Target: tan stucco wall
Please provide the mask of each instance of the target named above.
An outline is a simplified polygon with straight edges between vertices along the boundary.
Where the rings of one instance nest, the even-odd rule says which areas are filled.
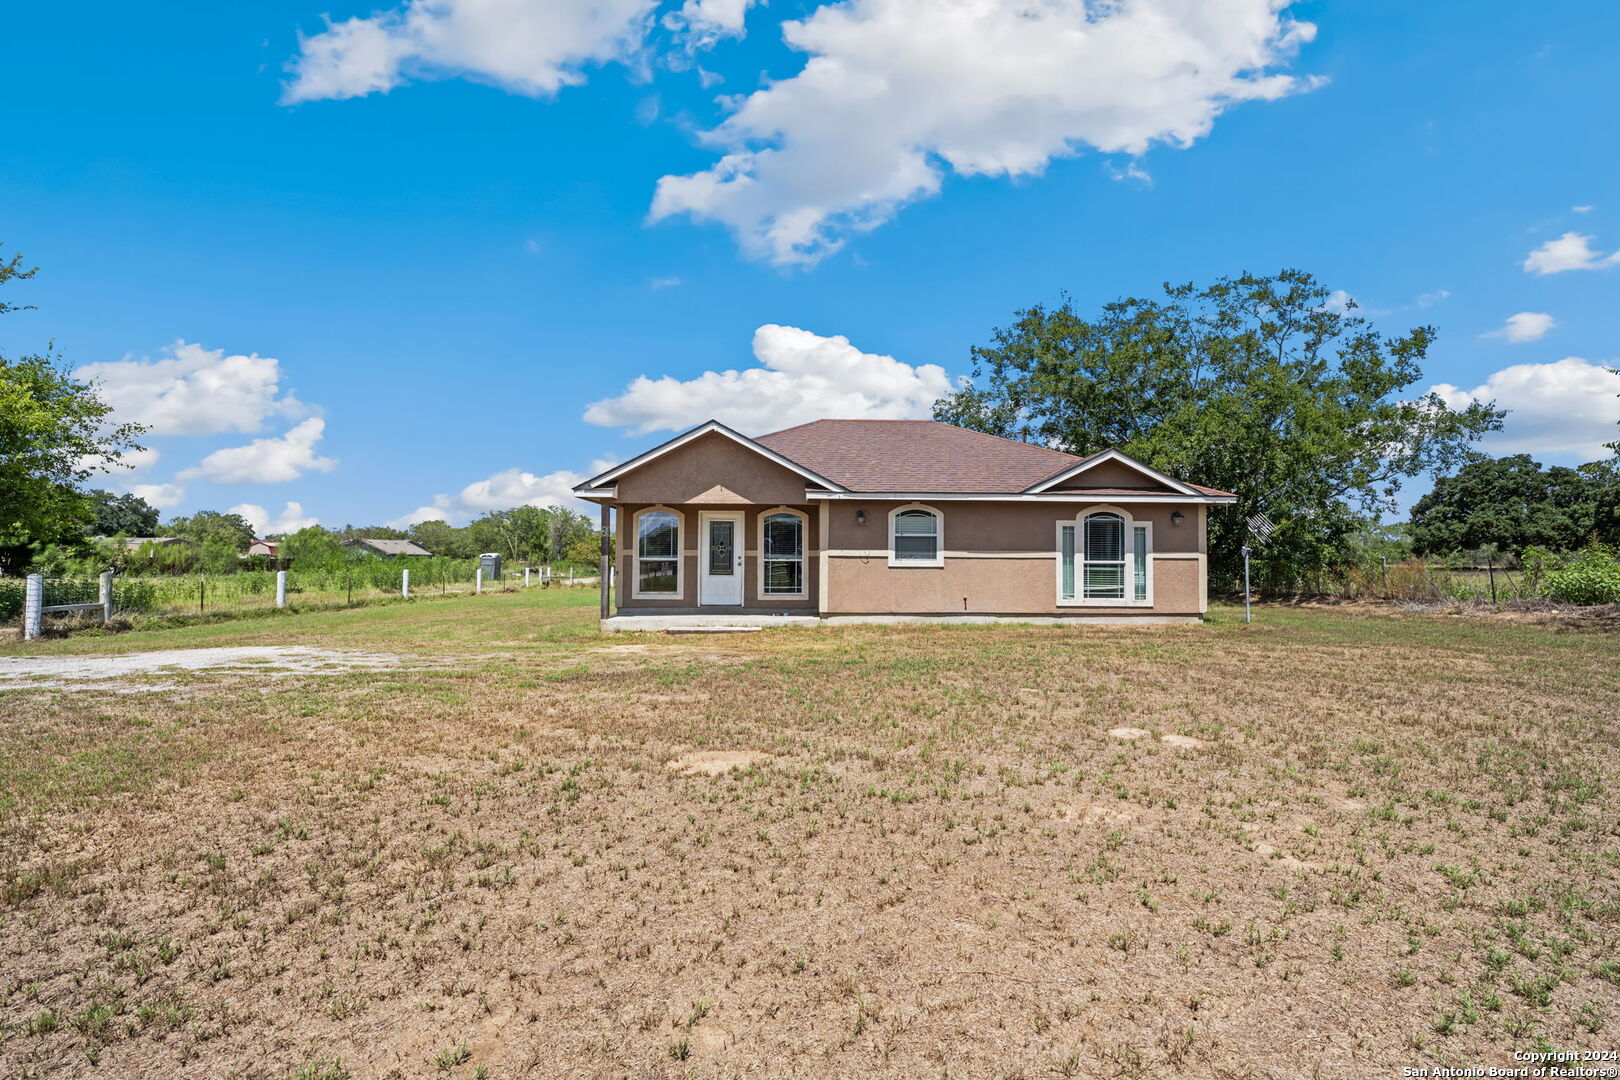
[[[1154,603],[1150,606],[1057,604],[1056,555],[1048,557],[947,558],[943,567],[889,567],[886,558],[828,557],[828,603],[823,610],[830,614],[891,614],[1108,615],[1117,617],[1202,614],[1203,608],[1198,558],[1154,558],[1152,567]]]
[[[622,583],[622,596],[616,599],[620,610],[643,609],[693,608],[698,606],[699,514],[707,510],[743,513],[744,561],[743,570],[744,608],[789,611],[816,610],[820,578],[818,506],[803,503],[803,483],[796,493],[801,502],[744,507],[713,503],[680,505],[660,504],[632,504],[616,506],[616,527],[618,559],[618,581]],[[651,505],[666,506],[683,516],[680,540],[682,553],[681,596],[672,598],[633,598],[634,568],[634,522],[637,513]],[[767,597],[760,593],[761,575],[759,524],[762,516],[778,509],[779,505],[808,515],[805,532],[805,564],[806,596],[800,600],[775,595]],[[719,611],[736,609],[715,608]]]
[[[1140,504],[1116,506],[1136,522],[1152,522],[1152,605],[1059,605],[1057,598],[1056,524],[1107,503],[999,503],[939,502],[928,504],[942,514],[944,567],[890,567],[887,562],[889,512],[905,503],[837,501],[823,504],[828,517],[827,585],[824,612],[844,614],[945,614],[1134,615],[1199,615],[1204,609],[1201,518],[1194,506]],[[1177,508],[1185,515],[1179,527],[1170,522]],[[866,525],[855,523],[859,509],[866,511]]]
[[[805,497],[805,478],[716,433],[708,433],[622,476],[617,483],[617,500],[622,503],[644,505],[660,503],[675,505],[692,503],[714,508],[753,505],[803,504]]]
[[[1074,520],[1077,514],[1103,504],[1095,503],[1012,503],[940,501],[929,505],[943,514],[944,550],[988,553],[1002,551],[1055,553],[1057,520]],[[829,515],[829,549],[887,550],[888,513],[904,503],[893,501],[839,501],[824,503]],[[1122,504],[1117,506],[1137,522],[1152,522],[1154,552],[1197,552],[1201,539],[1196,505]],[[1183,524],[1175,527],[1170,518],[1178,508],[1183,513]],[[857,510],[866,510],[866,525],[856,524]]]

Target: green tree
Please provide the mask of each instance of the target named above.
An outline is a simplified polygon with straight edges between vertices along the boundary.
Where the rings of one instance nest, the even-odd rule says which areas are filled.
[[[411,539],[410,532],[383,525],[361,526],[346,525],[334,532],[339,540],[362,539],[381,539],[404,540]]]
[[[201,547],[213,544],[241,554],[245,553],[255,538],[255,532],[252,525],[239,515],[214,511],[200,511],[191,516],[175,518],[167,524],[166,529],[170,534],[190,540]]]
[[[1218,582],[1236,579],[1249,516],[1263,511],[1279,528],[1259,552],[1261,579],[1281,586],[1349,556],[1350,538],[1363,514],[1390,509],[1404,479],[1453,467],[1468,456],[1470,442],[1500,425],[1503,412],[1480,402],[1455,411],[1434,394],[1410,395],[1435,332],[1427,325],[1388,339],[1354,312],[1354,304],[1332,306],[1330,292],[1304,271],[1286,270],[1266,278],[1247,274],[1205,286],[1166,284],[1164,300],[1129,298],[1106,304],[1095,318],[1083,318],[1066,296],[1057,308],[1035,306],[1019,312],[1013,325],[995,331],[991,345],[973,348],[972,382],[934,406],[936,419],[1084,455],[1113,447],[1159,470],[1237,494],[1237,505],[1209,513],[1210,574]]]
[[[593,531],[589,521],[581,514],[562,508],[523,505],[506,510],[491,512],[468,525],[469,537],[478,551],[498,551],[511,560],[540,563],[561,560],[572,543]]]
[[[408,537],[436,556],[455,558],[469,558],[479,553],[466,530],[454,527],[442,520],[432,519],[411,526]]]
[[[1578,549],[1594,537],[1600,484],[1574,469],[1556,466],[1545,469],[1526,453],[1498,458],[1482,458],[1463,465],[1454,475],[1437,479],[1432,490],[1417,501],[1411,513],[1411,535],[1415,552],[1424,555],[1443,554],[1493,545],[1499,550],[1518,554],[1532,545],[1559,552]]]
[[[45,544],[79,545],[94,519],[94,508],[79,486],[94,472],[117,466],[126,452],[140,449],[136,442],[144,428],[110,421],[111,408],[101,400],[94,385],[76,380],[53,348],[42,355],[29,355],[14,359],[0,355],[0,568],[14,573],[25,567],[33,550]],[[33,277],[38,268],[23,269],[21,255],[0,261],[0,285]],[[0,314],[21,309],[0,299]]]
[[[1576,470],[1588,484],[1591,492],[1594,537],[1601,543],[1620,546],[1620,452],[1615,457],[1579,466]]]
[[[349,549],[343,547],[338,537],[316,524],[299,530],[284,538],[279,554],[282,559],[290,561],[291,565],[303,570],[336,568],[353,558]]]
[[[98,488],[88,493],[94,516],[93,533],[101,537],[124,536],[129,537],[154,536],[158,527],[159,511],[137,495],[129,494],[117,495]]]

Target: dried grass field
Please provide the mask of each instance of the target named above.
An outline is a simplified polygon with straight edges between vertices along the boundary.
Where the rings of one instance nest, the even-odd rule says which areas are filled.
[[[1620,634],[1503,618],[1267,607],[1249,628],[1228,608],[1196,628],[866,627],[717,636],[596,636],[593,595],[534,591],[0,648],[33,656],[226,646],[310,646],[396,658],[388,667],[279,670],[274,660],[0,691],[0,1076],[335,1078],[348,1077],[1390,1077],[1404,1065],[1508,1065],[1517,1051],[1620,1050]]]

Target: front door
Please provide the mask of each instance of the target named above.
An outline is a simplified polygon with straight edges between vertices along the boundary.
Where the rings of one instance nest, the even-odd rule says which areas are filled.
[[[743,515],[736,513],[720,513],[706,512],[701,515],[701,529],[699,603],[705,606],[740,606],[743,602],[742,579],[742,547]]]

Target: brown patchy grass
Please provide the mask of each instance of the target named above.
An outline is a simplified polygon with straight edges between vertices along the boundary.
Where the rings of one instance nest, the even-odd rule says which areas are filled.
[[[185,674],[164,694],[0,692],[0,1076],[457,1077],[1388,1076],[1402,1064],[1509,1064],[1514,1050],[1612,1049],[1620,1021],[1620,810],[1616,810],[1620,648],[1612,634],[1384,611],[1267,609],[1252,628],[1225,610],[1206,628],[1061,632],[1043,628],[852,628],[704,638],[596,638],[591,597],[531,593],[45,644],[46,652],[290,642],[461,658],[462,667],[271,678],[251,672]]]

